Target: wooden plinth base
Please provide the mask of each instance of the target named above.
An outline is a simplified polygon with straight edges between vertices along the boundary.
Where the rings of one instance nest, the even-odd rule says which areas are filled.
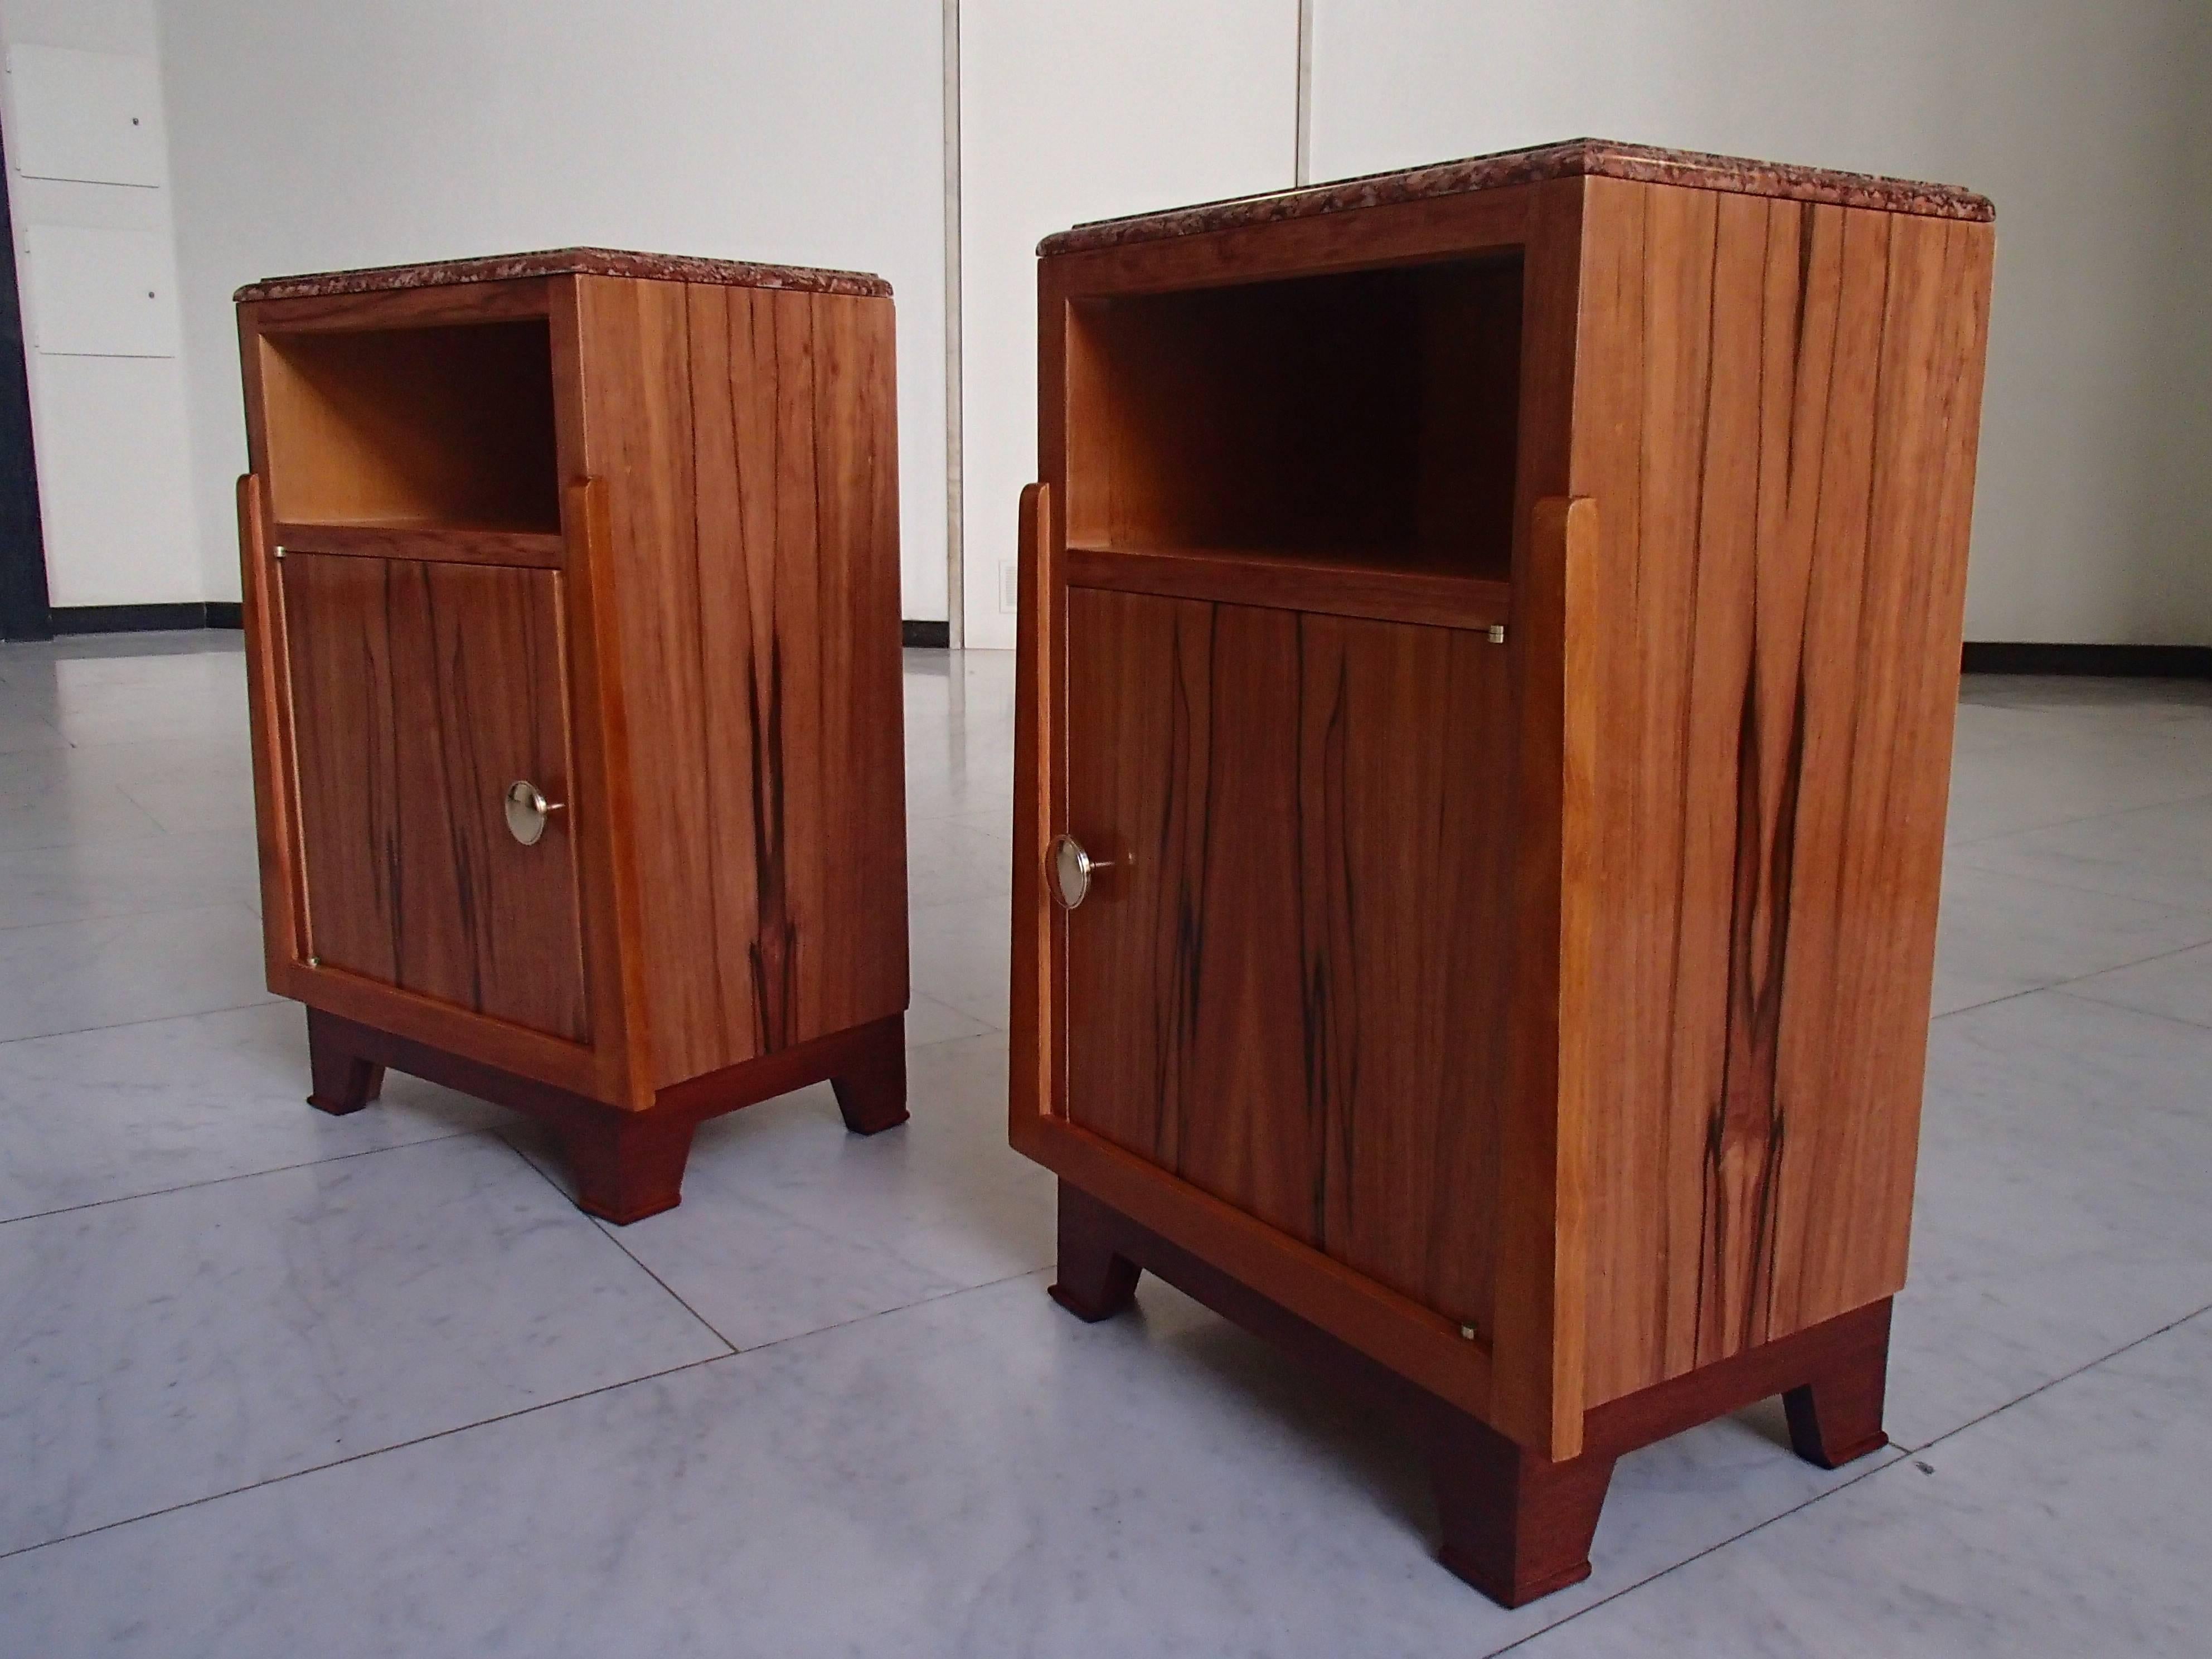
[[[337,1115],[358,1110],[377,1097],[387,1066],[528,1114],[549,1125],[562,1142],[574,1176],[580,1209],[622,1225],[678,1206],[693,1133],[698,1122],[817,1081],[830,1081],[848,1130],[869,1135],[907,1121],[903,1015],[896,1015],[666,1088],[643,1110],[623,1109],[311,1007],[307,1014],[313,1107]]]
[[[1887,1299],[1591,1410],[1585,1415],[1583,1454],[1560,1463],[1541,1457],[1064,1181],[1060,1187],[1058,1274],[1049,1295],[1085,1321],[1106,1319],[1131,1306],[1140,1271],[1152,1271],[1197,1300],[1378,1401],[1427,1447],[1441,1523],[1440,1562],[1504,1607],[1517,1607],[1589,1577],[1590,1547],[1616,1459],[1628,1452],[1779,1393],[1784,1397],[1794,1450],[1809,1462],[1830,1468],[1880,1449],[1891,1305]]]

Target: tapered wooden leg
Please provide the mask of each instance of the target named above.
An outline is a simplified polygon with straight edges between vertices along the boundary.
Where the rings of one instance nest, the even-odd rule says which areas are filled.
[[[1825,1358],[1821,1370],[1808,1383],[1788,1390],[1783,1397],[1792,1448],[1800,1457],[1823,1468],[1832,1468],[1881,1449],[1888,1443],[1882,1428],[1888,1348],[1888,1304],[1883,1304],[1881,1316],[1850,1350]]]
[[[1590,1547],[1613,1473],[1614,1456],[1590,1454],[1556,1464],[1529,1452],[1475,1419],[1451,1412],[1431,1443],[1431,1473],[1443,1528],[1439,1559],[1447,1568],[1506,1607],[1516,1607],[1589,1577]]]
[[[352,1052],[329,1021],[312,1008],[307,1011],[312,1088],[307,1103],[329,1115],[342,1115],[358,1111],[380,1096],[385,1071],[384,1066]]]
[[[634,1112],[609,1109],[560,1126],[560,1132],[575,1184],[578,1206],[588,1213],[623,1225],[672,1208],[680,1202],[682,1182],[696,1125],[690,1118],[665,1112]]]
[[[1058,1187],[1058,1276],[1048,1292],[1055,1302],[1086,1322],[1097,1322],[1124,1311],[1133,1304],[1140,1269],[1133,1263],[1113,1250],[1110,1227],[1117,1218],[1111,1210],[1063,1181]]]
[[[852,1133],[868,1136],[908,1121],[902,1016],[878,1022],[830,1080],[847,1128]]]

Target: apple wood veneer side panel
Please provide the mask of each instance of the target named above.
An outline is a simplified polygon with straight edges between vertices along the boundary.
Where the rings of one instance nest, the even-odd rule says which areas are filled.
[[[646,996],[650,1000],[653,1083],[661,1087],[900,1012],[908,1002],[891,309],[885,299],[580,277],[586,470],[605,482],[631,765]]]
[[[696,495],[694,407],[687,289],[679,283],[578,276],[574,282],[584,472],[604,491],[608,537],[600,583],[615,599],[613,637],[599,641],[623,686],[633,824],[629,839],[637,884],[637,934],[623,943],[640,957],[651,1047],[643,1080],[657,1088],[751,1057],[749,1026],[727,1017],[734,999],[713,942],[719,932],[709,803],[710,754],[706,725]]]
[[[726,988],[739,991],[752,1051],[763,1054],[899,1012],[907,1006],[902,699],[897,624],[895,421],[890,301],[693,285],[690,297],[699,498],[698,550],[716,918],[714,946]]]
[[[1594,1406],[1849,1310],[1899,1288],[1907,1232],[1948,761],[1987,284],[1987,227],[1599,179],[1589,181],[1574,489],[1596,498],[1604,525],[1591,659],[1601,747],[1594,801],[1595,899],[1589,981],[1591,1177],[1588,1404]]]

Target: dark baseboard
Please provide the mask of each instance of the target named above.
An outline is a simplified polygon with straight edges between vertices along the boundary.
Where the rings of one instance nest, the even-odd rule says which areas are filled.
[[[56,636],[144,631],[194,629],[207,627],[209,607],[204,601],[185,603],[54,607],[49,612],[52,630]]]
[[[131,632],[184,630],[201,629],[241,629],[243,609],[239,602],[183,602],[168,604],[52,607],[48,614],[52,635],[63,636]]]
[[[906,620],[902,622],[902,646],[911,648],[949,648],[949,621]]]
[[[1962,670],[1967,673],[2038,675],[2066,675],[2123,678],[2212,678],[2212,646],[2111,645],[2032,642],[1968,642],[1962,647]]]

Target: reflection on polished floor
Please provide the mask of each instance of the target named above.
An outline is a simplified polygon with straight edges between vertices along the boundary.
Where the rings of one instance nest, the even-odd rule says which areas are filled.
[[[2195,1652],[2212,1606],[2200,1558],[2212,1507],[2212,685],[1969,679],[1963,694],[1911,1285],[1899,1302],[1887,1455],[1824,1474],[1782,1451],[1778,1407],[1712,1425],[1622,1463],[1587,1583],[1510,1613],[1431,1564],[1426,1481],[1413,1454],[1294,1365],[1149,1279],[1137,1318],[1083,1328],[1047,1302],[1053,1190],[1003,1139],[1012,659],[1004,653],[908,653],[906,676],[915,970],[909,1126],[867,1140],[848,1137],[822,1087],[709,1123],[700,1132],[681,1209],[620,1230],[581,1217],[526,1123],[397,1075],[380,1107],[340,1120],[307,1109],[302,1014],[264,993],[238,636],[208,633],[0,647],[0,1644],[8,1654],[1146,1655],[1636,1654]]]

